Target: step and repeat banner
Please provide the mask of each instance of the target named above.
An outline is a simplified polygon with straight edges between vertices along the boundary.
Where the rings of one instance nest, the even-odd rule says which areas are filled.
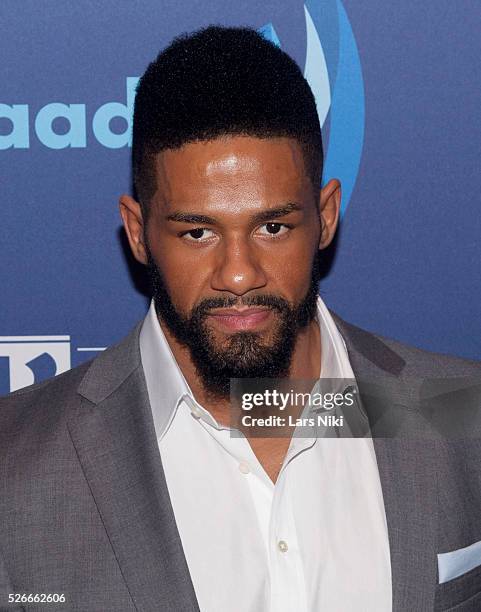
[[[326,159],[324,180],[337,176],[343,184],[342,221],[338,239],[329,254],[320,292],[327,304],[344,318],[365,328],[427,349],[481,360],[481,175],[479,167],[481,156],[481,6],[476,2],[356,0],[219,1],[123,0],[1,0],[0,7],[0,175],[1,206],[0,237],[0,396],[76,366],[123,337],[145,314],[148,304],[144,276],[129,255],[118,212],[118,196],[130,189],[130,127],[136,83],[150,61],[177,34],[211,24],[250,25],[288,52],[299,63],[314,92],[324,135]]]

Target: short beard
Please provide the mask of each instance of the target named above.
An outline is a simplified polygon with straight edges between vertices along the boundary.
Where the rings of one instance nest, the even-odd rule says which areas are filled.
[[[162,274],[153,259],[149,248],[147,248],[147,268],[157,315],[165,324],[178,342],[189,349],[192,360],[208,397],[225,400],[230,398],[230,378],[283,378],[288,376],[297,337],[300,331],[306,327],[316,316],[320,269],[319,261],[320,251],[316,252],[312,265],[310,286],[305,297],[299,304],[291,306],[288,301],[278,296],[268,294],[247,296],[242,298],[226,297],[206,298],[193,308],[190,315],[186,317],[175,308],[166,287]],[[262,342],[260,333],[249,331],[241,331],[230,334],[221,346],[216,342],[213,332],[205,323],[210,310],[217,308],[228,308],[235,305],[267,307],[278,312],[278,323],[274,331],[272,341],[267,345]]]

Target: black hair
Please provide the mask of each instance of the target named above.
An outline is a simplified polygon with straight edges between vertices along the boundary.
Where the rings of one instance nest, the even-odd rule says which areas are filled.
[[[262,138],[277,137],[292,137],[301,144],[307,172],[316,194],[320,188],[323,160],[321,132],[314,96],[298,65],[289,55],[251,28],[210,26],[190,34],[181,35],[173,40],[148,67],[138,84],[134,107],[132,153],[134,186],[145,216],[156,187],[153,157],[164,149],[176,149],[189,142],[208,140],[227,135],[248,135]]]

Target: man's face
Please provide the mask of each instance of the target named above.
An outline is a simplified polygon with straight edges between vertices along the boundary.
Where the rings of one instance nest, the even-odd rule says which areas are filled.
[[[188,144],[179,149],[162,152],[156,158],[157,191],[151,203],[149,220],[144,228],[148,267],[157,311],[161,322],[179,342],[188,347],[193,361],[207,392],[225,398],[229,393],[229,377],[282,377],[288,374],[297,335],[315,318],[318,283],[320,219],[313,187],[306,173],[301,148],[295,140],[284,138],[260,139],[243,135]],[[245,313],[234,310],[248,308]]]

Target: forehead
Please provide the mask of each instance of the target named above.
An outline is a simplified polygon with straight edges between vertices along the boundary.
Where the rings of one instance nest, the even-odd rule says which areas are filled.
[[[207,141],[201,141],[187,144],[180,148],[163,151],[156,156],[155,166],[157,189],[156,199],[173,204],[177,202],[184,204],[194,199],[198,200],[205,196],[211,198],[216,196],[223,197],[238,196],[243,193],[246,197],[299,198],[310,185],[306,172],[301,146],[294,138],[261,138],[246,136],[229,136]]]

